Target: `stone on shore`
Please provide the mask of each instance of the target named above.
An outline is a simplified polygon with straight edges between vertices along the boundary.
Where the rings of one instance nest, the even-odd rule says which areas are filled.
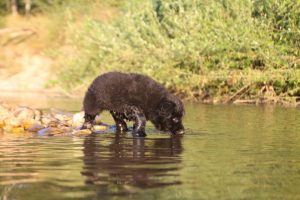
[[[84,112],[79,112],[74,114],[60,111],[55,109],[51,109],[48,111],[44,111],[23,106],[14,106],[7,104],[0,103],[0,131],[6,134],[13,133],[13,134],[22,133],[35,133],[38,135],[50,136],[59,135],[71,134],[76,135],[87,135],[93,132],[101,132],[107,130],[109,126],[102,123],[99,115],[95,120],[95,125],[90,129],[79,130],[82,126],[84,122]]]

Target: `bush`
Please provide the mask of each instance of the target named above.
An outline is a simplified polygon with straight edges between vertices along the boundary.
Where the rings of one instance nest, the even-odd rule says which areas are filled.
[[[254,3],[254,8],[252,13],[253,17],[258,18],[266,23],[270,25],[270,30],[272,31],[273,37],[274,42],[283,46],[284,49],[289,53],[298,56],[300,55],[300,2],[296,0],[287,0],[283,1],[277,0],[255,0]]]
[[[69,31],[73,34],[68,43],[74,46],[78,53],[70,59],[60,76],[61,81],[69,88],[73,88],[84,83],[89,83],[97,74],[113,70],[138,72],[150,75],[171,89],[189,96],[194,94],[194,90],[204,90],[207,85],[199,88],[202,80],[200,78],[212,72],[223,77],[213,77],[212,83],[220,82],[225,83],[229,72],[234,70],[237,75],[239,70],[247,73],[247,70],[261,70],[270,72],[277,69],[289,69],[299,54],[299,10],[299,3],[291,0],[282,2],[273,0],[276,4],[270,4],[266,1],[234,0],[199,1],[187,0],[155,0],[125,5],[125,14],[113,22],[106,23],[90,18],[85,18],[80,26],[69,23]],[[244,83],[239,82],[227,90],[233,92]],[[291,9],[292,13],[288,13],[284,5],[291,5],[293,2],[296,6]],[[278,16],[289,16],[288,23]]]

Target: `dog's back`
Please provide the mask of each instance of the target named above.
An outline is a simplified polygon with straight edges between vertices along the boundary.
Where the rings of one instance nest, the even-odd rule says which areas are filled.
[[[129,74],[118,72],[111,72],[98,76],[93,82],[87,91],[94,95],[99,108],[103,110],[114,110],[119,112],[123,112],[124,106],[131,105],[137,106],[145,111],[150,110],[154,110],[161,98],[162,98],[166,95],[167,91],[164,87],[152,79],[147,76],[133,73]]]

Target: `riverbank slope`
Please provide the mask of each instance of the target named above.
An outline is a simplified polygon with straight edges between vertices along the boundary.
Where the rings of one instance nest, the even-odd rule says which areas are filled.
[[[281,2],[258,1],[217,1],[211,2],[177,1],[130,2],[116,1],[112,3],[95,3],[91,1],[78,1],[61,6],[27,17],[18,16],[17,23],[11,23],[11,16],[4,17],[3,29],[8,28],[16,28],[11,24],[18,24],[24,31],[29,30],[32,34],[23,40],[9,40],[2,36],[1,56],[4,62],[0,63],[2,76],[0,83],[1,88],[9,90],[22,87],[29,90],[45,88],[51,89],[55,88],[58,92],[72,96],[82,96],[90,82],[99,74],[109,71],[117,71],[136,72],[149,75],[183,98],[188,100],[209,103],[241,103],[299,105],[300,93],[300,2],[293,0]],[[20,44],[30,47],[31,54],[13,49]],[[22,63],[11,69],[11,62],[20,59]],[[11,55],[2,50],[11,46],[7,52],[22,52],[17,55]],[[11,73],[4,75],[8,68]]]

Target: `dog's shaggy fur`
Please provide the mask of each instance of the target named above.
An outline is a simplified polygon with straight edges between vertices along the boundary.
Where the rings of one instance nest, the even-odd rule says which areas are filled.
[[[164,131],[169,131],[173,133],[183,133],[184,129],[182,123],[182,119],[184,112],[183,104],[179,98],[170,93],[160,84],[149,77],[143,75],[132,73],[128,74],[117,72],[110,72],[99,76],[94,80],[86,92],[83,104],[85,115],[85,121],[84,128],[89,127],[92,123],[96,115],[100,113],[104,110],[110,111],[117,125],[117,130],[123,131],[127,131],[127,127],[124,120],[129,120],[134,121],[133,133],[139,136],[145,135],[145,126],[146,120],[150,120],[154,124],[157,129]]]

